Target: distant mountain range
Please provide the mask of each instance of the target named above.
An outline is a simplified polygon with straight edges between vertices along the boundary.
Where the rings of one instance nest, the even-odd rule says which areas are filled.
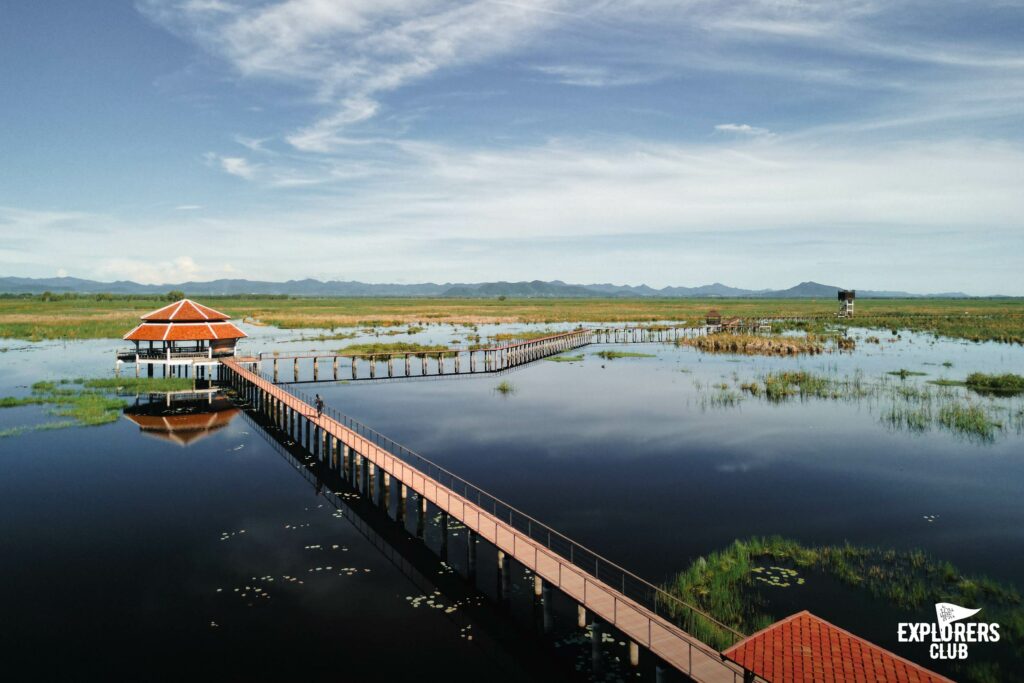
[[[353,281],[322,281],[311,279],[272,282],[241,279],[222,279],[205,282],[186,282],[174,284],[148,285],[128,281],[102,282],[71,277],[39,278],[0,277],[0,293],[62,293],[163,294],[171,290],[180,290],[189,295],[280,295],[322,297],[443,297],[492,298],[500,296],[515,298],[593,298],[597,297],[732,298],[835,298],[839,287],[807,281],[783,290],[751,290],[732,287],[719,283],[694,287],[666,287],[657,289],[644,285],[591,284],[587,285],[570,284],[557,280],[553,281],[422,284],[372,284]],[[958,292],[915,294],[898,291],[857,290],[858,298],[969,298],[966,294]]]

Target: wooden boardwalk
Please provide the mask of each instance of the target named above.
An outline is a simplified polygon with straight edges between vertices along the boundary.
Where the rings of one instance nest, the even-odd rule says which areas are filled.
[[[292,361],[291,383],[300,383],[300,361],[311,363],[312,379],[303,381],[371,380],[452,375],[499,373],[526,364],[593,344],[671,343],[680,338],[703,335],[714,329],[706,326],[694,327],[638,327],[580,328],[553,335],[496,346],[476,348],[451,348],[439,351],[370,353],[366,354],[322,353],[315,352],[291,354],[261,353],[258,360],[271,363],[273,382],[281,382],[281,362]]]
[[[737,666],[722,659],[718,651],[697,639],[677,624],[688,623],[739,640],[741,635],[575,542],[431,462],[342,415],[330,410],[318,415],[311,404],[258,373],[257,359],[224,360],[225,378],[236,391],[315,454],[351,463],[361,460],[363,474],[374,469],[380,482],[391,476],[399,482],[403,492],[410,489],[528,568],[544,581],[575,599],[580,605],[624,633],[630,639],[694,680],[712,683],[743,682],[743,672]]]

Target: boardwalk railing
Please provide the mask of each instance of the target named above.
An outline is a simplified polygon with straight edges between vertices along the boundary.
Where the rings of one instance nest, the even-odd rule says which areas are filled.
[[[403,445],[331,407],[324,407],[323,415],[379,449],[409,465],[438,484],[544,548],[657,617],[681,629],[693,642],[688,641],[690,664],[684,668],[678,661],[672,662],[691,675],[695,672],[692,660],[696,649],[701,659],[702,668],[720,665],[734,672],[718,658],[718,650],[743,639],[745,635],[720,622],[707,613],[669,593],[536,519]],[[286,391],[264,373],[243,368],[237,361],[229,361],[224,364],[242,379],[262,391],[277,393],[301,405],[301,415],[310,421],[316,419],[313,397],[293,387]],[[648,636],[647,641],[651,644],[656,636]],[[707,680],[721,680],[717,675]]]
[[[664,342],[671,343],[683,337],[696,336],[709,333],[710,327],[647,326],[616,328],[579,328],[551,335],[518,341],[505,345],[461,348],[455,347],[385,352],[312,352],[287,354],[261,352],[258,358],[259,362],[272,361],[273,381],[277,383],[280,377],[280,360],[292,360],[292,383],[300,382],[299,359],[312,359],[312,382],[320,381],[320,361],[329,361],[332,365],[325,381],[342,380],[339,364],[343,360],[349,367],[347,380],[368,380],[502,372],[516,367],[592,344],[610,343],[614,344]],[[421,368],[413,372],[413,358]],[[368,374],[359,370],[360,366],[368,368]]]

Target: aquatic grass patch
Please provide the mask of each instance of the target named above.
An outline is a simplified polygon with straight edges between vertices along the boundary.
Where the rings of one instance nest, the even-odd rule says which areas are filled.
[[[515,393],[516,389],[514,385],[506,380],[504,380],[495,387],[495,391],[503,395],[510,395]]]
[[[0,397],[0,409],[31,405],[50,405],[49,414],[70,419],[48,422],[31,426],[17,426],[3,430],[0,436],[10,437],[32,431],[40,431],[80,426],[98,426],[116,421],[127,402],[118,396],[155,391],[159,392],[185,390],[193,386],[192,380],[183,378],[83,378],[37,381],[31,387],[32,395],[21,397]]]
[[[997,400],[998,395],[987,401],[970,400],[955,388],[967,386],[965,381],[935,380],[924,384],[889,380],[893,373],[887,373],[878,381],[868,383],[859,371],[850,376],[840,378],[800,370],[764,373],[758,380],[742,381],[734,378],[734,382],[743,393],[775,403],[782,403],[796,399],[815,399],[869,402],[880,405],[879,420],[890,428],[921,434],[934,428],[943,429],[963,437],[985,443],[993,442],[998,434],[1006,431],[1008,425],[1021,432],[1024,424],[1014,416],[1022,412],[1020,407]],[[715,384],[707,387],[695,382],[697,390],[715,389]],[[727,401],[717,404],[727,406]]]
[[[529,341],[565,333],[568,330],[558,330],[547,329],[543,330],[531,330],[515,332],[503,332],[492,335],[488,338],[493,342],[512,341]]]
[[[382,343],[367,343],[351,344],[337,351],[342,356],[353,356],[361,358],[378,355],[405,354],[410,354],[418,357],[426,355],[442,355],[449,358],[458,352],[445,345],[430,345],[407,342],[396,342]]]
[[[853,399],[867,397],[868,391],[859,372],[848,378],[837,379],[803,370],[770,372],[765,374],[759,380],[741,383],[742,390],[755,396],[763,396],[772,402],[781,402],[793,397],[808,398]]]
[[[994,419],[990,412],[980,405],[972,403],[954,403],[940,407],[937,418],[940,424],[950,430],[978,438],[984,441],[990,441],[994,440],[996,433],[1004,428],[1004,424]]]
[[[104,390],[122,394],[130,394],[154,392],[163,392],[184,391],[192,389],[195,383],[191,378],[171,377],[150,378],[146,377],[114,377],[112,378],[95,378],[79,379],[74,382],[87,388]]]
[[[583,353],[578,355],[563,355],[548,357],[543,360],[553,362],[578,362],[584,360],[585,355],[584,357]]]
[[[758,586],[783,590],[798,590],[818,572],[836,579],[850,587],[902,609],[917,609],[930,603],[945,601],[984,607],[1000,615],[999,623],[1016,624],[1008,629],[1024,636],[1024,616],[1021,612],[1021,596],[1017,587],[997,582],[983,576],[967,575],[948,562],[935,559],[920,550],[895,550],[849,544],[810,546],[778,536],[738,539],[724,549],[699,557],[664,587],[669,594],[701,610],[732,629],[748,634],[770,625],[774,620],[770,614],[772,592],[758,591]],[[718,628],[705,628],[694,634],[719,650],[733,643],[735,637]],[[675,606],[673,615],[684,616],[685,609]],[[796,577],[806,577],[803,583],[796,581]],[[671,610],[674,603],[666,601]]]
[[[934,417],[930,406],[920,406],[916,407],[904,405],[893,405],[883,412],[882,420],[892,428],[897,429],[903,429],[913,432],[921,433],[927,431],[933,423]]]
[[[652,358],[656,357],[656,354],[652,354],[637,352],[632,352],[609,350],[604,350],[592,354],[606,360],[610,360],[626,358]]]
[[[903,379],[914,376],[926,376],[927,373],[917,371],[913,371],[905,369],[898,369],[900,370],[886,372],[886,374],[899,377]]]
[[[1008,373],[998,375],[976,372],[968,375],[964,384],[969,388],[980,393],[1002,394],[1009,395],[1024,393],[1024,376]]]
[[[720,333],[695,337],[684,337],[676,340],[677,346],[689,346],[707,353],[726,353],[752,355],[785,356],[790,355],[819,354],[826,350],[826,344],[814,336],[797,337],[782,335],[763,335]]]

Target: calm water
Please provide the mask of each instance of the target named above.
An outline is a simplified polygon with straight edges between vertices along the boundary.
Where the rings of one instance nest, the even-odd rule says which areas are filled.
[[[626,652],[613,634],[604,636],[606,656],[595,671],[589,638],[575,626],[575,606],[557,595],[546,625],[533,606],[530,576],[516,568],[511,604],[496,602],[494,563],[483,558],[475,585],[460,578],[465,541],[452,531],[449,567],[438,562],[438,529],[428,527],[426,547],[325,472],[318,484],[291,454],[244,414],[187,445],[147,433],[127,419],[105,427],[36,432],[0,440],[0,539],[0,604],[4,658],[37,667],[39,677],[143,669],[151,679],[207,652],[231,675],[277,680],[332,673],[355,680],[403,680],[422,672],[456,679],[621,678],[636,674],[614,662]],[[807,543],[851,543],[926,551],[969,572],[1024,586],[1023,437],[1011,428],[986,444],[940,431],[914,435],[882,424],[880,404],[820,401],[774,405],[748,397],[732,408],[709,405],[706,384],[751,379],[772,368],[807,369],[844,375],[859,370],[872,381],[902,367],[952,379],[974,371],[1024,372],[1024,348],[954,342],[907,335],[897,342],[862,346],[853,354],[784,359],[709,356],[664,345],[623,345],[622,349],[656,354],[656,358],[599,359],[588,346],[583,363],[537,363],[502,376],[302,385],[323,395],[327,403],[425,455],[651,581],[664,581],[701,555],[751,535],[780,534]],[[71,344],[7,342],[0,356],[0,395],[21,395],[38,379],[110,374],[114,340]],[[877,607],[819,590],[786,596],[785,607],[805,608],[895,650],[895,618],[875,618]],[[303,342],[297,332],[251,327],[246,351],[331,349],[362,340]],[[445,342],[466,336],[463,328],[434,327],[414,336],[382,337],[379,341]],[[0,411],[0,429],[46,421],[45,409],[26,407]],[[494,390],[501,378],[515,385],[509,396]],[[914,619],[932,621],[931,607]],[[922,651],[900,651],[921,661]]]

